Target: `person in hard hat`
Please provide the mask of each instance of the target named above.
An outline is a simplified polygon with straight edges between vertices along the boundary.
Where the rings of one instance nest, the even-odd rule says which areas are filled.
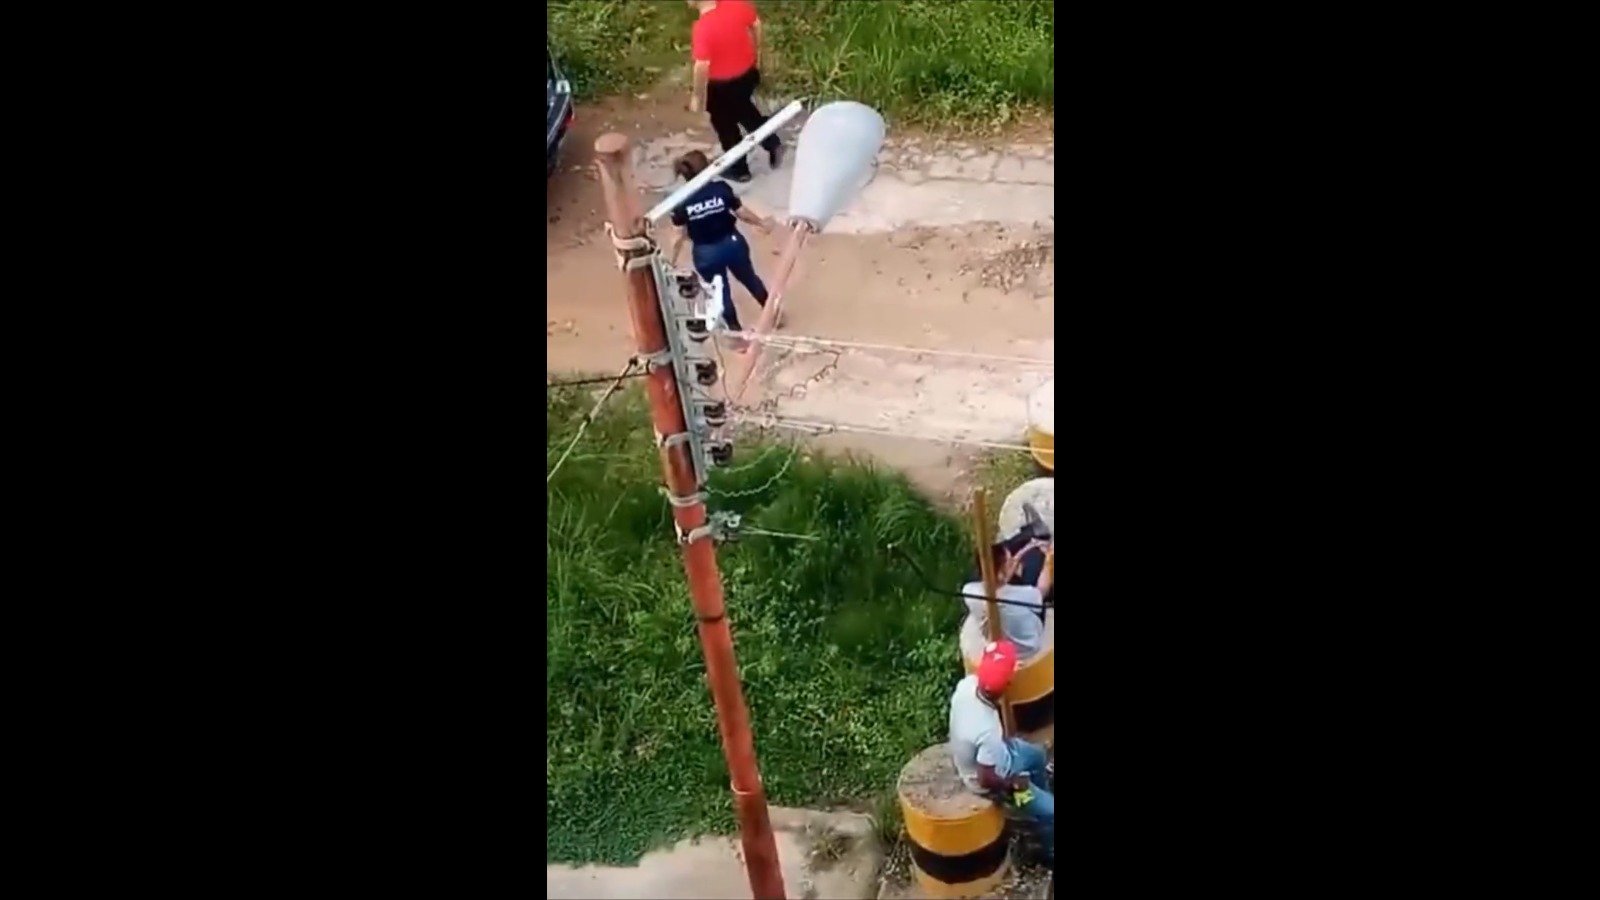
[[[1047,541],[1030,540],[1013,549],[1013,542],[998,542],[989,549],[999,587],[996,593],[1003,637],[1013,643],[1021,660],[1031,659],[1041,651],[1044,639],[1045,599],[1053,590],[1049,568],[1043,565],[1044,556],[1050,545]],[[974,572],[961,590],[970,618],[987,635],[988,606],[985,586],[978,573]],[[1032,567],[1036,573],[1031,584],[1022,582],[1023,572]]]
[[[949,745],[956,769],[968,790],[1019,810],[1034,821],[1053,866],[1054,834],[1054,803],[1050,785],[1051,766],[1046,749],[1016,737],[1006,738],[1000,709],[1001,697],[1017,671],[1017,648],[1009,641],[1003,640],[986,645],[976,672],[960,680],[951,697],[949,718]]]
[[[682,229],[672,245],[669,259],[675,266],[685,240],[691,243],[694,266],[701,278],[709,284],[717,275],[723,278],[723,321],[731,331],[743,331],[733,300],[729,274],[738,279],[759,305],[765,306],[769,295],[766,287],[755,271],[748,242],[738,230],[739,220],[754,225],[765,233],[772,229],[772,220],[758,215],[745,205],[726,182],[713,179],[671,213],[671,222]],[[709,166],[705,153],[697,150],[688,152],[675,163],[674,172],[686,181],[692,180]]]

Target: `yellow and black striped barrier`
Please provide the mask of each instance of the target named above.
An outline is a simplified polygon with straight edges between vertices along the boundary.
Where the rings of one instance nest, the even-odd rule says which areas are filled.
[[[937,744],[922,751],[903,768],[896,786],[911,850],[914,874],[925,895],[931,898],[979,898],[992,896],[1007,874],[1009,849],[1003,814],[993,802],[968,790],[958,775],[947,744]]]
[[[1054,633],[1056,614],[1054,607],[1046,611],[1041,648],[1035,655],[1021,661],[1005,696],[1012,704],[1020,737],[1045,747],[1053,747],[1054,721]],[[969,615],[961,628],[960,644],[966,671],[970,674],[976,672],[987,639],[979,623]]]
[[[1027,407],[1028,413],[1028,441],[1032,455],[1040,471],[1054,477],[1054,385],[1053,379],[1038,388],[1029,398]]]

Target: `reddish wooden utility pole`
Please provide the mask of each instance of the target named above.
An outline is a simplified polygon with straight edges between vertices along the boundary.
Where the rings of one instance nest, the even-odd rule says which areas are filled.
[[[746,867],[754,900],[787,900],[729,627],[713,537],[702,529],[708,521],[688,441],[662,442],[661,456],[666,486],[672,501],[672,514],[683,543],[683,558],[736,806]],[[629,308],[638,354],[651,367],[645,381],[655,432],[664,439],[685,434],[687,428],[675,374],[668,356],[669,341],[651,265],[654,249],[648,244],[628,161],[629,138],[620,133],[608,133],[595,141],[599,174],[618,255],[623,260]]]

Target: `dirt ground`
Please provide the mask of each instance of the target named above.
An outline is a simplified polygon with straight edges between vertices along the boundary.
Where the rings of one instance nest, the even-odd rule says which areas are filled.
[[[1019,142],[959,143],[922,135],[902,137],[891,131],[875,178],[855,204],[812,241],[786,294],[784,335],[1036,359],[1032,364],[872,350],[813,352],[768,348],[746,403],[781,417],[931,438],[924,440],[851,432],[808,438],[825,450],[863,454],[904,471],[924,488],[942,496],[963,489],[980,447],[946,441],[1025,443],[1028,395],[1053,376],[1054,314],[1053,139],[1036,130]],[[602,373],[618,371],[633,351],[620,277],[603,231],[603,205],[597,180],[589,167],[595,137],[615,129],[635,139],[635,170],[651,201],[671,186],[670,159],[690,147],[716,150],[705,119],[684,110],[675,94],[662,101],[636,97],[580,108],[559,169],[547,187],[547,341],[551,371]],[[760,212],[780,213],[787,200],[787,171],[771,172],[757,153],[755,182],[738,190]],[[759,269],[770,269],[778,251],[772,239],[749,230]],[[746,324],[755,322],[756,306],[740,287],[735,296]],[[792,148],[797,127],[785,129]]]
[[[652,851],[634,867],[547,866],[547,896],[564,900],[741,900],[752,896],[739,841],[726,837],[707,837]],[[870,817],[843,811],[830,812],[771,807],[770,814],[787,895],[798,900],[865,900],[878,896],[884,856]]]

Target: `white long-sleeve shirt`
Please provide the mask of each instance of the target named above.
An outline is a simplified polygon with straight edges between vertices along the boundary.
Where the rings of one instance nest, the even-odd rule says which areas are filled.
[[[1031,658],[1041,650],[1044,630],[1041,615],[1043,608],[1043,596],[1037,587],[1007,584],[997,590],[997,599],[1012,602],[999,605],[1002,629],[1005,637],[1017,647],[1019,661]],[[980,582],[965,584],[960,593],[968,595],[965,600],[969,613],[983,630],[987,628],[987,602],[983,599],[974,599],[985,595],[984,585]]]
[[[1012,769],[1010,750],[1005,741],[1000,712],[977,694],[977,675],[969,675],[959,682],[952,695],[949,718],[949,746],[954,764],[963,782],[971,792],[985,794],[978,773],[980,765],[994,767],[1002,777],[1008,777]]]

